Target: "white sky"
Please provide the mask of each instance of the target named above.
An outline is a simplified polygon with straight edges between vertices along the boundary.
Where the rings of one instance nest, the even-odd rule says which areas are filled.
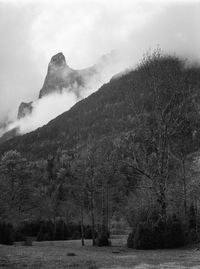
[[[0,0],[0,120],[6,117],[15,118],[20,101],[30,101],[37,98],[45,77],[49,60],[56,53],[62,51],[69,66],[73,68],[82,68],[94,64],[100,56],[118,48],[126,59],[133,59],[133,65],[149,47],[154,48],[158,45],[165,50],[177,53],[196,60],[200,60],[200,38],[199,34],[200,18],[200,1],[185,1],[181,0],[171,1],[159,0],[155,1],[113,0],[43,0]]]

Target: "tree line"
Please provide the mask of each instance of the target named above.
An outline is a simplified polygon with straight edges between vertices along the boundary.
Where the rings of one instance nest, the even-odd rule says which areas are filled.
[[[174,56],[163,55],[159,50],[150,55],[146,55],[134,72],[134,79],[130,86],[134,94],[127,93],[128,105],[131,112],[132,129],[98,138],[88,135],[87,141],[83,144],[78,144],[73,149],[69,150],[58,148],[56,153],[44,159],[32,160],[13,150],[4,153],[1,158],[0,169],[0,221],[17,226],[24,222],[39,220],[48,221],[53,224],[52,234],[56,234],[56,225],[61,219],[65,224],[74,223],[79,225],[79,235],[84,246],[85,228],[89,224],[93,245],[110,245],[109,235],[113,228],[114,223],[124,220],[125,227],[132,227],[132,232],[128,239],[128,246],[138,248],[154,248],[178,246],[190,241],[199,240],[199,230],[200,224],[199,211],[199,121],[199,86],[200,76],[198,68],[186,66],[185,62]],[[130,73],[123,78],[129,81]],[[179,239],[174,242],[175,233]]]

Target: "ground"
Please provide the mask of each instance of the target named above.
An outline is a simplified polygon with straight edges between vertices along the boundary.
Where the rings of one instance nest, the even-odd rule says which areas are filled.
[[[0,245],[0,269],[6,268],[7,269],[20,269],[24,268],[35,269],[84,269],[151,269],[163,268],[168,269],[172,268],[181,269],[191,268],[192,269],[200,269],[200,250],[196,247],[168,250],[161,250],[147,251],[127,249],[123,240],[124,239],[112,239],[113,247],[92,247],[90,239],[86,241],[86,245],[82,248],[80,240],[66,241],[40,242],[33,242],[33,246],[21,246],[17,245],[11,246]]]

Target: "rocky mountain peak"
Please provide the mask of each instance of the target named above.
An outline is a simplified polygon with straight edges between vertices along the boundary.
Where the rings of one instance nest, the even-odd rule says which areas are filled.
[[[18,112],[17,118],[20,119],[26,116],[27,115],[31,114],[33,108],[32,106],[32,102],[27,103],[23,102],[22,102],[19,107]]]
[[[51,67],[53,66],[57,68],[62,67],[67,67],[67,66],[66,62],[65,57],[62,52],[60,52],[58,53],[52,57],[50,62],[49,65]]]
[[[66,63],[65,57],[62,52],[59,52],[51,58],[50,62],[48,66],[48,69],[42,89],[40,90],[39,97],[40,98],[52,93],[62,93],[63,91],[67,92],[71,92],[71,91],[79,98],[81,95],[81,89],[83,89],[87,84],[92,79],[97,75],[96,67],[93,66],[91,67],[80,70],[75,70],[69,67]]]

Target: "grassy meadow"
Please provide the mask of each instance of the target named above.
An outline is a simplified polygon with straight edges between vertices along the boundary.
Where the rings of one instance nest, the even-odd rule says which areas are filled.
[[[152,269],[163,268],[167,269],[169,268],[184,269],[188,268],[195,269],[200,268],[200,252],[197,246],[178,249],[164,250],[137,250],[127,249],[125,243],[126,239],[124,237],[112,238],[112,247],[92,247],[91,240],[86,240],[84,248],[83,246],[82,248],[80,240],[64,241],[33,242],[33,246],[23,246],[18,243],[12,246],[0,245],[0,268],[13,269],[31,268],[32,269],[65,269],[69,268],[86,269],[106,269],[110,268],[123,269]]]

